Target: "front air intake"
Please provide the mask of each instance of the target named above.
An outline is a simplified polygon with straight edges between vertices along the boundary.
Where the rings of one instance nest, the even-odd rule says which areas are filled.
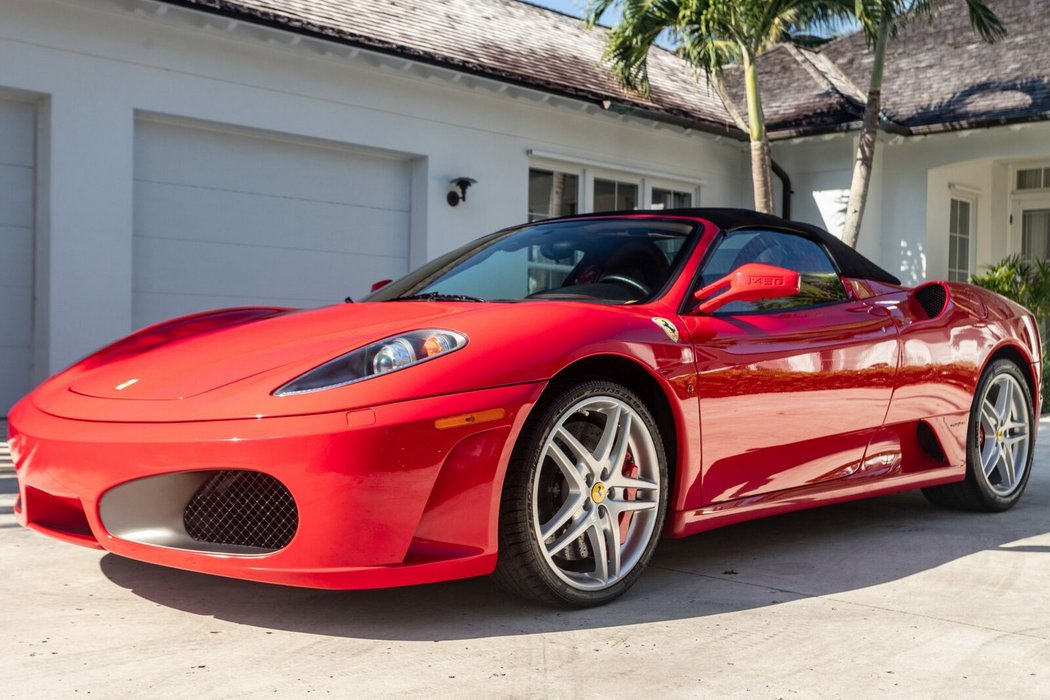
[[[945,286],[939,283],[932,283],[915,290],[914,297],[926,313],[927,317],[931,319],[936,318],[944,309],[946,305],[948,296]]]
[[[242,470],[225,470],[214,473],[200,486],[186,505],[183,515],[185,531],[193,541],[215,545],[232,545],[249,547],[272,551],[283,548],[290,542],[298,527],[297,507],[291,494],[283,484],[273,477],[259,472]]]

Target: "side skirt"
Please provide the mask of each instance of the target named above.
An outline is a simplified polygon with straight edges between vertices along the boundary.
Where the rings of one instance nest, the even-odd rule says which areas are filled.
[[[925,487],[960,481],[965,478],[965,467],[948,466],[887,478],[845,478],[784,491],[764,494],[710,505],[696,510],[670,512],[664,536],[679,538],[724,526],[764,517]]]

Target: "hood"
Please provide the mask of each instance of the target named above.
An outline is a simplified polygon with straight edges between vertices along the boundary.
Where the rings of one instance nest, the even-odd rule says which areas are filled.
[[[576,302],[487,303],[418,301],[414,302],[368,302],[262,316],[247,322],[180,335],[181,320],[139,333],[84,361],[45,383],[30,395],[35,405],[45,412],[71,419],[117,422],[164,422],[211,421],[331,413],[494,387],[546,380],[575,360],[593,354],[614,354],[637,359],[654,368],[692,362],[687,345],[674,342],[651,318],[656,309],[637,306],[606,306]],[[446,357],[337,388],[298,395],[273,396],[274,390],[308,371],[343,354],[399,333],[432,328],[465,333],[468,345]],[[673,317],[666,308],[659,315]]]
[[[77,377],[69,386],[70,391],[81,395],[107,399],[160,401],[188,399],[262,373],[304,363],[313,366],[347,351],[387,336],[414,329],[432,320],[452,315],[453,311],[421,302],[417,303],[345,305],[299,312],[193,335],[104,364]]]

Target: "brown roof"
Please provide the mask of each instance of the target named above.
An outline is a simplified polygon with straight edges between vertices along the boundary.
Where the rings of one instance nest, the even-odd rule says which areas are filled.
[[[914,133],[925,133],[1050,118],[1050,3],[1045,0],[988,0],[1008,31],[1006,38],[994,44],[986,44],[971,29],[965,3],[957,0],[945,4],[932,22],[921,20],[913,22],[888,43],[883,89],[883,111],[886,117]],[[863,36],[856,33],[829,43],[821,50],[855,83],[867,89],[872,58]]]
[[[372,50],[598,104],[610,101],[612,110],[636,112],[693,128],[744,138],[717,93],[679,57],[658,47],[651,51],[649,65],[652,94],[650,100],[622,88],[601,58],[608,31],[599,27],[589,32],[580,19],[518,0],[162,0],[169,3]],[[888,43],[882,110],[889,128],[900,133],[926,133],[1050,118],[1050,0],[988,0],[1010,32],[1004,41],[986,45],[970,28],[964,0],[948,0],[933,21],[914,21]],[[773,139],[852,129],[860,121],[872,58],[864,36],[858,33],[830,42],[817,53],[781,44],[760,57],[759,71],[768,131]],[[726,69],[727,93],[739,112],[745,113],[742,83],[737,69]]]
[[[650,100],[622,88],[613,73],[601,62],[607,31],[601,27],[588,31],[584,22],[578,18],[515,0],[164,0],[169,3],[378,51],[600,104],[607,100],[617,105],[614,109],[640,110],[656,118],[665,118],[691,127],[742,137],[716,93],[710,89],[703,76],[696,77],[687,63],[664,49],[655,48],[650,52],[649,73],[652,88]]]
[[[759,57],[758,64],[759,82],[767,131],[772,139],[807,133],[834,131],[859,120],[863,114],[864,102],[844,86],[829,78],[818,54],[786,44],[779,44]],[[746,112],[743,72],[738,66],[725,70],[725,79],[728,95],[740,113]]]

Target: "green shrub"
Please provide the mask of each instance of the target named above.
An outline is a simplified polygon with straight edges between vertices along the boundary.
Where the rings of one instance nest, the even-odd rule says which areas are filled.
[[[1046,400],[1050,386],[1050,376],[1046,371],[1048,355],[1045,344],[1047,321],[1050,316],[1050,261],[1030,258],[1020,255],[1012,255],[987,268],[986,272],[971,276],[971,283],[995,292],[1026,307],[1035,315],[1042,340],[1043,380],[1042,384],[1043,412],[1050,413],[1050,401]]]

